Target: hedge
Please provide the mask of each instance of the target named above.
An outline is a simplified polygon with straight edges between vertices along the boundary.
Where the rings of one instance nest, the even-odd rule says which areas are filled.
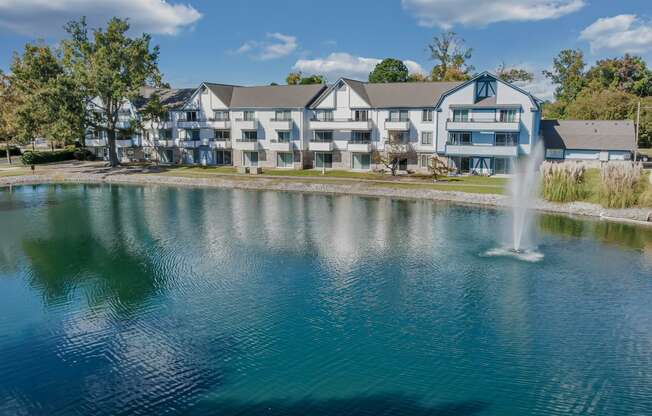
[[[21,152],[19,148],[17,147],[10,146],[9,151],[10,149],[10,155],[13,156],[20,156],[21,154]],[[0,148],[0,157],[5,158],[6,156],[6,147],[2,147],[4,148]]]
[[[62,150],[50,151],[33,151],[29,150],[24,152],[21,157],[22,163],[26,165],[31,165],[69,160],[75,159],[75,155],[76,149],[73,147],[68,147]]]

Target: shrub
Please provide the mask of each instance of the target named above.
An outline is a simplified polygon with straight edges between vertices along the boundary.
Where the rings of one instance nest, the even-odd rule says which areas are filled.
[[[18,147],[10,146],[9,150],[11,156],[20,156],[21,154],[21,152],[19,148]],[[0,157],[5,158],[6,156],[6,147],[2,147],[4,148],[0,148]]]
[[[583,198],[585,191],[584,187],[585,171],[584,165],[576,163],[566,162],[561,163],[547,162],[543,162],[540,169],[542,175],[543,189],[543,195],[544,199],[555,202],[569,202],[579,200]]]
[[[610,208],[625,208],[633,206],[638,202],[638,198],[642,191],[641,186],[647,184],[641,180],[644,178],[641,164],[627,163],[604,163],[601,168],[601,179],[600,200],[603,206]]]
[[[21,159],[23,164],[30,165],[49,163],[74,159],[76,150],[74,147],[68,147],[62,150],[50,151],[27,151],[22,154]]]
[[[76,160],[83,161],[92,161],[96,159],[95,154],[90,151],[90,150],[83,148],[78,148],[74,153],[74,157]]]

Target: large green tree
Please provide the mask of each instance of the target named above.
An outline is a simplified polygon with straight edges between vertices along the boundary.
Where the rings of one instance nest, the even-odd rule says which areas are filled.
[[[369,75],[367,80],[371,83],[408,82],[409,72],[407,67],[402,60],[392,58],[385,58],[374,67],[373,71]]]
[[[16,133],[16,124],[15,111],[20,103],[19,97],[10,77],[6,75],[0,70],[0,140],[5,141],[6,147],[6,157],[9,164],[11,164],[10,144]]]
[[[125,101],[135,99],[139,93],[139,88],[145,85],[160,85],[161,77],[158,67],[159,46],[151,47],[151,36],[145,33],[137,37],[129,37],[128,32],[130,27],[127,21],[112,17],[105,29],[94,29],[90,37],[85,19],[71,22],[65,26],[70,38],[62,41],[64,63],[88,99],[86,109],[90,114],[99,116],[101,124],[106,128],[109,148],[110,165],[115,166],[119,164],[116,152],[116,124],[118,120],[118,111]]]
[[[161,129],[162,123],[168,118],[168,109],[162,102],[158,92],[154,92],[148,99],[146,104],[139,111],[143,125],[143,130],[149,128],[153,130],[155,128]],[[159,155],[158,142],[155,138],[151,138],[153,143],[154,150],[156,154],[156,159],[158,162]],[[160,130],[154,133],[160,135]]]
[[[298,85],[321,84],[326,84],[325,76],[316,74],[305,76],[300,72],[290,72],[286,78],[286,83],[289,85]]]
[[[603,89],[614,89],[639,96],[640,97],[652,95],[652,71],[647,68],[647,64],[641,57],[625,54],[623,57],[599,60],[596,64],[587,71],[586,76],[587,83],[589,87],[596,90]]]
[[[432,58],[436,63],[431,72],[431,79],[434,81],[461,81],[470,79],[475,68],[468,63],[472,56],[472,49],[464,47],[464,40],[458,37],[455,32],[449,31],[433,38],[432,42],[428,46]]]
[[[530,82],[534,80],[534,74],[524,69],[515,67],[507,67],[505,63],[502,63],[497,69],[496,74],[498,78],[502,80],[510,83],[517,82]]]
[[[586,86],[585,71],[585,63],[582,51],[578,50],[565,49],[560,52],[558,56],[553,59],[553,65],[552,69],[543,71],[544,75],[549,78],[556,87],[555,92],[555,98],[565,104],[571,102],[580,92]]]

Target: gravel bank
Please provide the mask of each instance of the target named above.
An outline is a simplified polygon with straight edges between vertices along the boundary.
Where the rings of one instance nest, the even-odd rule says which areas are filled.
[[[382,184],[362,181],[340,181],[340,183],[310,183],[306,180],[299,181],[252,177],[233,179],[226,176],[218,176],[210,178],[176,177],[127,170],[105,173],[93,173],[81,170],[77,171],[58,170],[36,175],[0,177],[0,186],[6,186],[49,183],[93,183],[209,187],[257,190],[268,190],[288,192],[304,192],[343,195],[353,195],[441,201],[499,207],[510,207],[510,198],[504,195],[480,194],[438,190],[383,187]],[[539,200],[532,207],[537,210],[546,212],[599,217],[615,221],[636,222],[652,226],[652,209],[633,208],[627,209],[607,209],[595,204],[579,202],[560,204]]]

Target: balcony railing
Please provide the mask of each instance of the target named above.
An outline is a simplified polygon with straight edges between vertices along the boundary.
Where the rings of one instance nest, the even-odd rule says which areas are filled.
[[[457,119],[447,119],[447,122],[456,122],[464,123],[462,122],[475,123],[516,123],[520,121],[516,118],[511,119],[509,118],[493,117],[495,118],[481,118],[475,119],[477,118]]]
[[[447,140],[446,145],[457,146],[501,146],[503,147],[516,146],[517,142],[513,140],[500,141],[496,141],[493,143],[474,143],[471,141]]]

